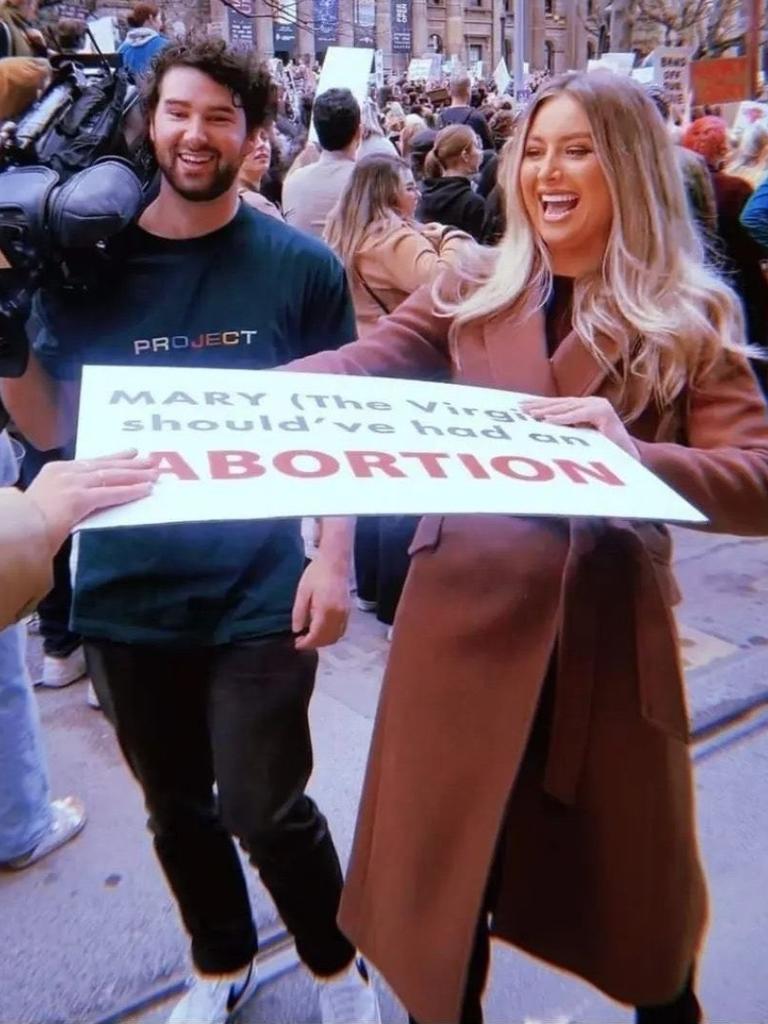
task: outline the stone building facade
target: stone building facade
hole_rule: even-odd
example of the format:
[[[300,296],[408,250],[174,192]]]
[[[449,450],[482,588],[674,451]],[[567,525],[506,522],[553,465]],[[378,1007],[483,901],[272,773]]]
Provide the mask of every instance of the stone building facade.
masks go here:
[[[483,60],[485,74],[490,74],[503,54],[511,68],[513,41],[513,0],[406,0],[410,29],[410,52],[392,45],[395,6],[403,0],[330,0],[334,18],[329,26],[327,15],[329,0],[157,0],[171,32],[209,24],[214,32],[251,44],[262,56],[321,56],[327,45],[367,45],[383,50],[385,69],[406,68],[410,56],[419,57],[438,52],[448,58],[455,54],[464,65]],[[524,58],[533,70],[549,68],[552,72],[585,67],[597,44],[588,31],[587,5],[595,0],[523,0],[526,44]],[[98,13],[124,17],[130,5],[129,0],[97,0]]]
[[[375,0],[375,23],[373,35],[376,48],[383,50],[386,68],[401,68],[407,65],[409,56],[422,56],[437,52],[448,58],[455,55],[466,65],[482,60],[487,74],[491,72],[503,54],[511,65],[513,42],[513,0],[409,0],[411,35],[410,54],[393,52],[393,0]],[[549,69],[554,73],[573,68],[583,68],[596,46],[587,29],[586,4],[592,0],[523,0],[526,26],[526,51],[523,56],[533,69]],[[355,45],[360,39],[358,28],[361,18],[361,8],[373,7],[374,0],[338,0],[338,45]],[[316,34],[313,30],[313,0],[298,0],[297,54],[318,53]],[[254,0],[261,46],[269,44],[268,22],[271,0]]]

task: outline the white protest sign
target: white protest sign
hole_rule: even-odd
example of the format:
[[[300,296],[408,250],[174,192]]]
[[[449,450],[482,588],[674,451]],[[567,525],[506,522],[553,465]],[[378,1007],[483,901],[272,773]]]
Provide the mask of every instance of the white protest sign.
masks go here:
[[[752,125],[760,123],[768,127],[768,103],[752,101],[744,101],[739,104],[738,112],[733,125],[734,131],[740,133]]]
[[[433,61],[430,56],[425,58],[413,58],[410,62],[408,67],[407,76],[407,81],[425,80],[429,79],[431,74]]]
[[[631,77],[643,85],[650,85],[654,83],[654,79],[655,73],[653,67],[642,67],[631,70]]]
[[[669,96],[671,103],[679,105],[687,104],[690,91],[690,63],[693,50],[685,47],[657,47],[650,56],[654,72],[654,81],[663,87]]]
[[[328,47],[315,92],[316,97],[331,88],[346,88],[351,91],[362,108],[364,102],[368,94],[368,86],[374,51],[367,48],[339,47]],[[317,136],[312,122],[309,135],[310,140],[316,142]]]
[[[88,27],[100,51],[105,54],[111,54],[116,52],[117,48],[115,22],[111,16],[102,16],[100,18],[88,21]],[[88,46],[90,47],[92,41],[88,38]]]
[[[385,83],[384,62],[383,50],[377,49],[374,55],[374,72],[376,89],[379,89],[383,87]]]
[[[161,478],[152,495],[138,503],[95,515],[84,527],[259,518],[395,513],[484,513],[591,516],[702,522],[704,517],[645,468],[595,431],[556,427],[537,422],[519,411],[520,395],[498,390],[421,382],[270,371],[86,366],[83,371],[76,457],[91,457],[133,446],[160,459]]]
[[[618,52],[606,52],[600,59],[603,64],[609,67],[617,73],[629,76],[635,64],[635,56],[634,52]]]
[[[497,65],[493,76],[499,93],[502,94],[506,93],[508,87],[512,81],[506,61],[503,56]]]

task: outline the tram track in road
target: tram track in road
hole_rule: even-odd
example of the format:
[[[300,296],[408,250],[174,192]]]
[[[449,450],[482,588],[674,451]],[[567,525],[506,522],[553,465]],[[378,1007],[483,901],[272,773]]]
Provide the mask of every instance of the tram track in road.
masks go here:
[[[768,693],[740,704],[692,730],[692,759],[696,766],[745,742],[768,729]],[[107,1014],[89,1019],[85,1024],[154,1024],[153,1012],[165,1008],[169,1013],[171,1000],[181,996],[186,987],[187,977],[179,975],[156,986]],[[260,934],[260,949],[256,959],[263,984],[271,982],[296,967],[299,963],[292,938],[280,921],[275,923]]]
[[[181,996],[187,987],[188,974],[179,974],[136,996],[129,1002],[107,1013],[87,1019],[83,1024],[150,1024],[154,1021],[153,1012],[163,1009],[170,1014],[171,1001]],[[280,921],[260,931],[259,938],[260,947],[256,959],[259,971],[260,985],[270,983],[297,966],[299,962],[293,940]]]
[[[692,737],[694,748],[692,758],[695,766],[718,754],[726,751],[768,729],[768,694],[737,706],[733,710],[694,730]]]

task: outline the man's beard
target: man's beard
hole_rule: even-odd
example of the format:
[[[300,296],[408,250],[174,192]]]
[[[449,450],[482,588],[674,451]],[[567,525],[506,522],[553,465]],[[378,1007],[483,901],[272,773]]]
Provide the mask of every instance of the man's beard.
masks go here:
[[[175,172],[175,158],[170,159],[157,155],[158,164],[163,176],[176,193],[186,200],[192,202],[208,202],[217,199],[229,190],[237,178],[238,168],[230,164],[220,163],[217,167],[213,177],[207,185],[194,188],[186,188],[181,182]]]

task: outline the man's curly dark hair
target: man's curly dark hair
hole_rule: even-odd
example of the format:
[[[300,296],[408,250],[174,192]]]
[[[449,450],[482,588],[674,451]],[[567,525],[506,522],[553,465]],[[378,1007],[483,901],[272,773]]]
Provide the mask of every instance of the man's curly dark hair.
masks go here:
[[[231,48],[222,40],[192,37],[165,47],[156,55],[144,88],[144,98],[150,117],[154,114],[158,104],[163,79],[170,70],[177,67],[193,68],[207,75],[231,92],[235,106],[243,108],[248,132],[271,123],[276,115],[276,89],[267,69],[255,61],[249,53]]]

